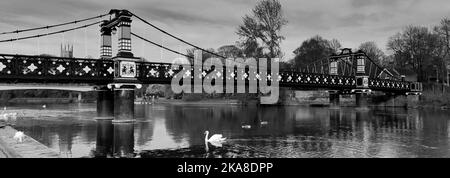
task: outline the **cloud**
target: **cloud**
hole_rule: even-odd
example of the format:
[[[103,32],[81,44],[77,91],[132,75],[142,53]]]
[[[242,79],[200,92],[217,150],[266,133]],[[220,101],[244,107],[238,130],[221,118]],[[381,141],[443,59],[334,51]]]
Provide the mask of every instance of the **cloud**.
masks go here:
[[[389,7],[396,6],[402,1],[406,1],[404,0],[351,0],[351,4],[353,8],[359,8],[371,6],[376,6]]]
[[[233,44],[239,39],[235,32],[238,25],[242,23],[242,16],[251,12],[258,0],[125,0],[42,0],[38,1],[20,0],[1,0],[0,5],[0,27],[1,31],[6,31],[65,22],[106,13],[112,8],[125,9],[132,11],[162,28],[193,43],[206,48],[217,48],[223,45]],[[292,57],[292,51],[305,40],[315,35],[321,35],[328,39],[335,38],[341,40],[345,47],[356,47],[361,43],[367,41],[376,41],[380,47],[383,47],[390,36],[402,30],[404,26],[412,24],[418,25],[431,26],[438,23],[441,18],[450,16],[450,2],[445,0],[316,0],[280,0],[286,17],[289,22],[282,31],[286,39],[282,44],[282,49],[287,58]],[[13,45],[7,44],[0,44],[0,49],[7,49],[0,52],[8,52],[12,45],[21,53],[30,54],[36,53],[35,44],[41,43],[41,48],[55,49],[49,51],[58,55],[59,43],[72,41],[77,44],[75,54],[84,57],[84,55],[99,56],[99,30],[97,26],[88,29],[85,37],[83,31],[70,33],[65,36],[55,36],[46,38],[40,42],[33,40],[18,42]],[[167,37],[134,19],[132,30],[156,42],[162,42],[167,46],[183,52],[187,46]],[[133,51],[137,57],[142,55],[150,60],[163,61],[161,54],[166,58],[173,58],[177,56],[156,48],[137,39],[133,39]],[[10,36],[0,36],[2,40]]]

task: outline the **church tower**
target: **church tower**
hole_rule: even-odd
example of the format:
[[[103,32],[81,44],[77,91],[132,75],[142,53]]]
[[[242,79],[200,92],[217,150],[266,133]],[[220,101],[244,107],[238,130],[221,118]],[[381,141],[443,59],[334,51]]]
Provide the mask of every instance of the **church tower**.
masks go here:
[[[72,58],[73,58],[73,45],[67,44],[67,46],[63,46],[61,43],[61,57]]]

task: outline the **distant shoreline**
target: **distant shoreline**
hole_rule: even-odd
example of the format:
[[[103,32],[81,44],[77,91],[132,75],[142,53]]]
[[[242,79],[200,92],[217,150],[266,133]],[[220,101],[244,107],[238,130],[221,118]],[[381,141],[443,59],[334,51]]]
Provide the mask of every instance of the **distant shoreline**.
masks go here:
[[[78,101],[73,100],[75,99],[65,98],[13,98],[3,103],[8,104],[64,104],[77,103]],[[80,102],[95,102],[93,101],[89,101],[83,100]]]

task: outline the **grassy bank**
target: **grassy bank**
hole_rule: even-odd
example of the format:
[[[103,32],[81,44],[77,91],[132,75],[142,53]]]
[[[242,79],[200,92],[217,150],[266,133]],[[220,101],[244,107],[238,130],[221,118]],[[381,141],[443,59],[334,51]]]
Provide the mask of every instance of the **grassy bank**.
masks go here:
[[[446,108],[450,108],[450,94],[441,93],[437,93],[432,91],[424,91],[421,97],[420,98],[420,106],[425,107],[429,107],[442,108],[442,107]]]
[[[436,108],[450,108],[450,87],[442,85],[443,84],[428,83],[424,83],[423,86],[423,91],[421,97],[420,95],[420,100],[419,104],[421,107],[425,107],[427,108],[431,107]]]
[[[0,129],[0,151],[2,156],[8,158],[61,158],[58,152],[54,150],[49,148],[41,143],[32,138],[26,135],[23,142],[18,142],[13,138],[17,130],[9,126],[4,127]]]

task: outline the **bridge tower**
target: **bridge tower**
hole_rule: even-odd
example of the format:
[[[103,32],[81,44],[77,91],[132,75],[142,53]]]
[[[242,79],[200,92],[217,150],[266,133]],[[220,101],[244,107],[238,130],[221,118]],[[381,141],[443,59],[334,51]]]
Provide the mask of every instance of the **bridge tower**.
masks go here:
[[[356,97],[356,105],[359,107],[363,107],[367,106],[367,100],[368,96],[367,96],[371,91],[369,87],[369,76],[367,75],[366,68],[366,62],[367,56],[361,51],[359,51],[353,55],[353,60],[356,67],[355,79],[356,83],[356,89],[351,93],[355,93]]]
[[[328,91],[330,104],[332,106],[339,106],[340,104],[340,91],[336,90],[332,90],[334,91]],[[329,74],[337,76],[338,74],[338,62],[336,60],[332,60],[330,61],[329,62]]]
[[[99,117],[108,118],[112,119],[114,139],[113,153],[120,156],[128,156],[122,154],[132,153],[133,148],[129,146],[129,143],[125,143],[119,140],[134,140],[133,134],[134,132],[134,105],[135,89],[143,87],[137,78],[138,76],[137,62],[141,62],[142,58],[135,58],[131,49],[131,21],[132,14],[127,10],[121,10],[113,9],[109,13],[114,16],[111,20],[104,21],[101,25],[101,58],[108,59],[112,59],[114,63],[114,78],[112,83],[100,87],[98,91],[98,96],[97,109]],[[113,57],[111,36],[117,33],[118,39],[118,53]]]
[[[103,119],[112,120],[114,116],[114,94],[112,89],[107,87],[108,86],[104,85],[102,86],[98,86],[97,90],[97,119]],[[112,33],[112,29],[110,25],[110,21],[105,20],[100,26],[101,37],[100,54],[100,58],[103,59],[111,59],[112,57],[112,41],[111,37]]]

